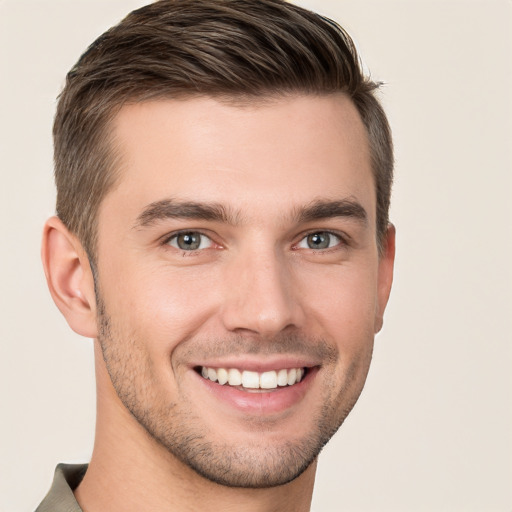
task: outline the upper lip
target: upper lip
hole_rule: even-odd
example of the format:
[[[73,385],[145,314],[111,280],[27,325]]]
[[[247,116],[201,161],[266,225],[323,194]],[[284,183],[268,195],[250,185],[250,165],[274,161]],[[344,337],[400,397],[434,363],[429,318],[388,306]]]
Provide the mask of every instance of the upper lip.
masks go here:
[[[191,367],[223,368],[227,369],[234,368],[241,370],[253,371],[261,373],[268,371],[286,369],[310,367],[319,366],[319,362],[299,356],[284,356],[280,355],[279,357],[255,358],[244,357],[244,358],[237,357],[200,361]]]

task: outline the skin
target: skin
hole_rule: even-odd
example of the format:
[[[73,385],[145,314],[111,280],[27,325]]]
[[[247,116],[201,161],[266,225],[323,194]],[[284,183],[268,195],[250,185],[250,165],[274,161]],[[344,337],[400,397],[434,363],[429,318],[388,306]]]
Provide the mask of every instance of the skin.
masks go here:
[[[81,243],[54,217],[46,223],[43,246],[43,260],[52,296],[74,330],[95,339],[98,402],[96,439],[90,467],[75,495],[84,511],[168,510],[307,511],[310,505],[318,452],[345,419],[362,390],[370,363],[375,333],[380,329],[392,281],[395,230],[390,226],[381,256],[377,248],[375,226],[376,199],[365,130],[354,106],[343,94],[318,97],[296,95],[240,106],[206,98],[155,101],[123,107],[112,126],[120,159],[120,180],[100,206],[98,221],[97,290]],[[269,408],[270,392],[251,394],[248,408],[224,399],[218,384],[207,383],[195,370],[200,365],[215,367],[309,367],[298,398],[288,389],[278,396],[292,397],[274,409]],[[176,232],[201,233],[201,247],[191,251],[180,250]],[[328,248],[311,247],[312,233],[328,238]],[[214,213],[197,215],[197,205],[217,205]]]

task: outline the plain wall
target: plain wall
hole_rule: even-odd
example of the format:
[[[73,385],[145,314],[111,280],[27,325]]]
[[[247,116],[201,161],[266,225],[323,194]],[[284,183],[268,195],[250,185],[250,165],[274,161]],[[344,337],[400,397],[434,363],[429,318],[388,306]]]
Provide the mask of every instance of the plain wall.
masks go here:
[[[313,506],[317,512],[512,511],[512,269],[512,21],[512,2],[504,0],[311,0],[299,2],[336,19],[353,35],[374,78],[386,82],[381,95],[394,131],[397,159],[392,215],[398,234],[396,277],[383,332],[377,337],[374,361],[364,392],[351,415],[321,455]],[[146,2],[131,0],[0,0],[0,184],[1,231],[0,376],[1,401],[0,512],[33,510],[48,490],[58,461],[81,462],[89,459],[94,435],[95,394],[91,342],[72,333],[56,309],[47,290],[39,257],[40,234],[45,218],[54,212],[51,127],[56,101],[67,71],[90,42],[129,11]]]

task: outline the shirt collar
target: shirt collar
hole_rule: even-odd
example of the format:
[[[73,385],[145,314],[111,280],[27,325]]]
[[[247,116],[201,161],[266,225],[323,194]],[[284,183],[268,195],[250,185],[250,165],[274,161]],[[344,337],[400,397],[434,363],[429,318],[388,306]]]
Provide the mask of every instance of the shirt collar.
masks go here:
[[[87,464],[59,464],[56,468],[53,482],[49,492],[36,510],[36,512],[83,512],[74,496],[73,491],[83,479],[88,466]]]

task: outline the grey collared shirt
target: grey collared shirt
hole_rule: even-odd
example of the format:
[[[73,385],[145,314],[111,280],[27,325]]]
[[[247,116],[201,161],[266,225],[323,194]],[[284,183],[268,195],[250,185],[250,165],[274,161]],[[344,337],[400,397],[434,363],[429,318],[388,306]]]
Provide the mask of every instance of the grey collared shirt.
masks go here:
[[[74,496],[73,491],[83,479],[88,466],[87,464],[59,464],[56,468],[53,482],[50,490],[35,512],[83,512]]]

